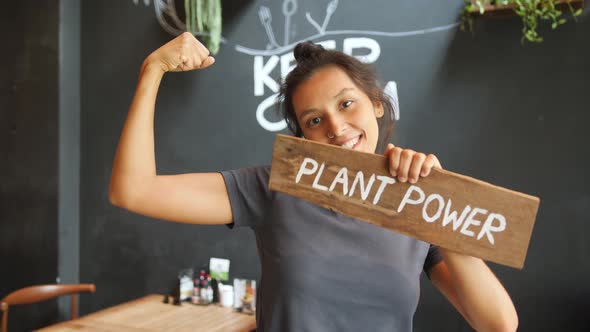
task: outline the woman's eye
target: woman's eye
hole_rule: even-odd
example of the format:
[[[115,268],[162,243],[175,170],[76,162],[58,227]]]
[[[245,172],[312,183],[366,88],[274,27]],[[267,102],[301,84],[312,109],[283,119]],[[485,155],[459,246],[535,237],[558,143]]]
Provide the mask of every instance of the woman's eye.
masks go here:
[[[309,127],[310,126],[314,126],[319,124],[321,122],[321,118],[319,117],[313,117],[315,118],[311,118],[308,122]]]
[[[346,100],[348,101],[344,101],[342,104],[342,107],[345,108],[349,107],[353,102],[352,100]]]

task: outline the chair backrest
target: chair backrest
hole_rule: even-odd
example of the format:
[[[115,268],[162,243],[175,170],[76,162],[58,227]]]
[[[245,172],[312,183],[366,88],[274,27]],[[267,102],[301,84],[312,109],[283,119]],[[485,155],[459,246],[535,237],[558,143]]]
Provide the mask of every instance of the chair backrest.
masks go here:
[[[2,327],[1,332],[7,332],[7,328],[8,310],[11,305],[20,305],[36,303],[51,299],[65,295],[72,294],[71,315],[71,319],[77,318],[77,293],[88,292],[94,293],[97,290],[94,284],[50,284],[46,285],[40,285],[23,288],[15,291],[9,294],[0,301],[0,309],[2,312]]]

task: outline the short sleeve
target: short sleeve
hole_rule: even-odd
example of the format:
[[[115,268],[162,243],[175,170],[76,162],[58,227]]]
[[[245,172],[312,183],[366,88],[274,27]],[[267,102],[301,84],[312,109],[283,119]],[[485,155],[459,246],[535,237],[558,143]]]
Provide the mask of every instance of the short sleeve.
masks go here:
[[[425,260],[423,269],[429,279],[430,279],[430,270],[436,265],[442,261],[442,256],[438,247],[438,246],[433,245],[431,244],[430,246]]]
[[[265,210],[267,212],[270,202],[270,198],[271,194],[268,188],[268,184],[270,173],[270,167],[254,167],[220,172],[224,179],[230,202],[233,218],[232,223],[228,224],[231,229],[235,226],[244,226],[255,227],[261,224],[264,219]]]

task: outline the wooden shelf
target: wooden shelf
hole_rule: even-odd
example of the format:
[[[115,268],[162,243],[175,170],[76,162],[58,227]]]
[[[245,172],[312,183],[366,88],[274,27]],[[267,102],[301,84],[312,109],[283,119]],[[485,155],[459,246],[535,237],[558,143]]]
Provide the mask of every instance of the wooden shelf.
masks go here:
[[[480,14],[479,7],[474,0],[472,0],[473,5],[474,3],[474,8],[471,12],[472,15],[486,17],[505,17],[516,16],[516,14],[513,10],[515,6],[514,4],[506,5],[493,5],[489,4],[489,1],[484,1],[484,14]],[[582,8],[584,4],[584,0],[558,0],[557,8],[562,10],[567,9],[569,2],[574,9]]]

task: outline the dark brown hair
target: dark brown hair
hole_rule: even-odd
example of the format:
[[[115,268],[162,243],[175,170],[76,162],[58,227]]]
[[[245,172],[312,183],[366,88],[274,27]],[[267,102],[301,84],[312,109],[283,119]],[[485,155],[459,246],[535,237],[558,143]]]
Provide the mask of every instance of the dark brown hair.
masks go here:
[[[300,84],[308,79],[318,70],[329,65],[336,66],[345,72],[350,78],[369,98],[373,102],[378,102],[382,104],[384,111],[384,117],[378,118],[379,134],[379,139],[376,153],[382,153],[390,139],[394,123],[394,110],[390,99],[379,85],[376,74],[372,66],[365,64],[353,57],[335,50],[326,50],[320,45],[309,42],[303,42],[296,45],[294,55],[297,65],[287,76],[281,86],[278,98],[280,109],[290,131],[296,136],[301,137],[303,133],[296,116],[292,101],[292,94]]]

